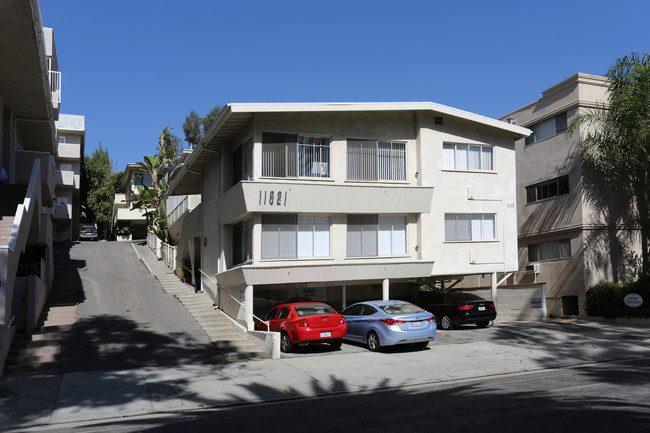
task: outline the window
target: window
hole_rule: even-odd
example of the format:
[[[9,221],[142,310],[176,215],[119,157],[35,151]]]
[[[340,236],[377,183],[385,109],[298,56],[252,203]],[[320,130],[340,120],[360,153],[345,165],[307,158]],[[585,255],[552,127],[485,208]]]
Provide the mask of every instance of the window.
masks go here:
[[[380,141],[348,139],[347,146],[347,180],[367,180],[371,181],[382,180],[406,180],[406,143],[400,142],[384,142]]]
[[[562,259],[571,257],[571,252],[570,239],[564,239],[560,240],[550,241],[536,244],[532,244],[528,246],[528,261],[530,262],[551,260]]]
[[[531,203],[553,197],[570,193],[569,192],[569,180],[567,175],[565,175],[554,179],[526,187],[526,199],[527,203]]]
[[[253,164],[252,151],[253,148],[251,140],[239,146],[233,153],[233,173],[232,184],[235,185],[241,180],[251,179],[253,177],[252,168]]]
[[[264,214],[262,218],[262,259],[275,259],[309,257],[328,257],[330,242],[329,236],[330,226],[329,216],[315,215],[269,214]]]
[[[379,215],[348,215],[347,226],[347,256],[352,257],[375,256],[387,255],[406,254],[406,216]]]
[[[59,171],[73,171],[72,164],[73,163],[60,163],[59,169],[61,170]]]
[[[443,143],[443,169],[448,170],[490,171],[493,170],[493,147],[490,146],[465,144]]]
[[[533,131],[532,134],[525,139],[525,144],[528,145],[538,141],[540,141],[563,132],[567,130],[567,113],[565,112],[528,127]]]
[[[262,176],[273,177],[330,177],[330,139],[322,137],[311,137],[287,134],[269,133],[262,133]]]
[[[463,241],[486,240],[492,240],[496,238],[495,233],[495,214],[445,214],[445,241]]]
[[[236,265],[248,262],[252,259],[252,233],[253,225],[251,220],[247,219],[238,223],[233,226],[233,265]]]

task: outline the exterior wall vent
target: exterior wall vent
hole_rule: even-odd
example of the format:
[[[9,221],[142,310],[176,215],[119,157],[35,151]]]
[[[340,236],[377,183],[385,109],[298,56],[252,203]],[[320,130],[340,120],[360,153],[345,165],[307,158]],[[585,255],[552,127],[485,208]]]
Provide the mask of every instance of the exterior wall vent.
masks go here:
[[[441,116],[435,116],[434,120],[434,124],[437,125],[443,125],[443,117]]]

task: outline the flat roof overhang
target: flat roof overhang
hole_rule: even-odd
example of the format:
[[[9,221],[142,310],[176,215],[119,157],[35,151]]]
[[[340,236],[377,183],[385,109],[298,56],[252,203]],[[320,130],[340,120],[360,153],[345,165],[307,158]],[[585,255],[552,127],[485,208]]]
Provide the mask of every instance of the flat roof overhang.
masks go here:
[[[375,103],[247,103],[227,104],[222,110],[219,116],[212,124],[204,137],[184,163],[178,165],[170,177],[169,195],[199,194],[201,190],[201,175],[204,171],[204,167],[213,159],[215,152],[220,152],[223,145],[229,146],[236,137],[240,136],[244,128],[252,122],[256,113],[346,112],[428,111],[464,119],[513,134],[513,141],[528,136],[532,131],[522,127],[447,106],[430,102],[381,102]]]

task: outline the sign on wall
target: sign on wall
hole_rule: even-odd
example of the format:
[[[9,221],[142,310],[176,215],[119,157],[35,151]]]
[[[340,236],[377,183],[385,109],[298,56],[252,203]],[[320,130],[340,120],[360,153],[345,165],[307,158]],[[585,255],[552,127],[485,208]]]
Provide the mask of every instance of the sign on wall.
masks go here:
[[[624,298],[624,303],[629,307],[635,308],[639,307],[643,304],[643,300],[641,296],[637,294],[633,293],[629,293],[631,294],[627,294]]]

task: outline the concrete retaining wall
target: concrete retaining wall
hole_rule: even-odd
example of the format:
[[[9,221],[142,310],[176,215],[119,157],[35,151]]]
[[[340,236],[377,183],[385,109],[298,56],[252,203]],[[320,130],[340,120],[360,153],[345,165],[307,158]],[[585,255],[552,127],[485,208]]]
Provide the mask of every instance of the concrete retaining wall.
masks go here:
[[[545,320],[546,316],[546,307],[545,298],[546,284],[539,284],[499,286],[497,290],[497,320],[504,321],[538,321]],[[481,287],[477,288],[463,288],[463,291],[474,293],[486,299],[492,300],[491,288],[487,287]]]

